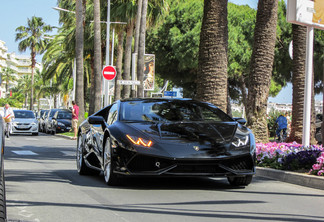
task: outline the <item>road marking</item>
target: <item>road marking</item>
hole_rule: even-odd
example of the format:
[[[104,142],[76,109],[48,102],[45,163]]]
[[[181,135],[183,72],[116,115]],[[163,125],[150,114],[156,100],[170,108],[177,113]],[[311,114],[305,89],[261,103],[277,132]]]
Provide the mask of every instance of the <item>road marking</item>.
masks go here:
[[[65,156],[75,156],[76,154],[76,152],[70,151],[61,151],[64,155]]]
[[[26,140],[33,141],[38,141],[40,139],[34,138],[25,138]]]
[[[28,150],[22,150],[20,151],[11,151],[14,153],[18,155],[38,155],[38,154]]]

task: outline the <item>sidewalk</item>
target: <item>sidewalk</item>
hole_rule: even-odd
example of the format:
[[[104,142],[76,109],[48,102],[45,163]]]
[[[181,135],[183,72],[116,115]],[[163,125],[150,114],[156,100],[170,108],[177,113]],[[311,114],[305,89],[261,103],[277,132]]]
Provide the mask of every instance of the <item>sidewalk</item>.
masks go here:
[[[307,174],[298,173],[287,171],[277,170],[269,168],[260,167],[256,167],[256,176],[257,176],[278,180],[284,182],[290,183],[307,187],[324,190],[324,177],[320,176],[306,175]]]

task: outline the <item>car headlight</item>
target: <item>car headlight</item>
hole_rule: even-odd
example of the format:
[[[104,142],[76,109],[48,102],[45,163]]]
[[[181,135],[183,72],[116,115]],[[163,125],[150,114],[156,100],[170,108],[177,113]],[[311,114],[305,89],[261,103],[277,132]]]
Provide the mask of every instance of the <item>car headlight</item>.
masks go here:
[[[130,142],[136,145],[147,147],[151,147],[153,144],[154,143],[150,140],[147,140],[140,137],[132,136],[127,134],[126,136]]]
[[[232,145],[236,148],[244,147],[248,145],[249,145],[249,134],[244,133],[242,132],[238,129],[234,136],[232,141]]]
[[[14,126],[17,126],[17,122],[12,122],[13,127]]]
[[[66,125],[60,122],[58,122],[58,126],[64,126]]]
[[[37,124],[38,123],[34,122],[30,125],[34,125],[33,126]]]

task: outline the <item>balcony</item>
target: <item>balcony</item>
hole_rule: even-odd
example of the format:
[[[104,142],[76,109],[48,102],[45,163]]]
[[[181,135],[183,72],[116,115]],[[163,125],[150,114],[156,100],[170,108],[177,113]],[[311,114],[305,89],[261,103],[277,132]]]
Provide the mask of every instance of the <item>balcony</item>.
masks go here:
[[[31,68],[23,67],[18,67],[18,73],[21,74],[31,74],[32,73],[32,69]]]
[[[1,49],[0,52],[0,59],[7,59],[6,54],[7,53],[4,53]]]
[[[18,72],[18,67],[11,65],[6,66],[16,72]]]
[[[7,67],[7,64],[5,60],[0,60],[0,66],[3,67]]]

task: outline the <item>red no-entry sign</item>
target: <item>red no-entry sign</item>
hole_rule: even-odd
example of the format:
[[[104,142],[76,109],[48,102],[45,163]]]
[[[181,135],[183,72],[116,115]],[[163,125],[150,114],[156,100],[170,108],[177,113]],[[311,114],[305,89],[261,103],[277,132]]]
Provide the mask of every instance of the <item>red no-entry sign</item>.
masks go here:
[[[113,80],[116,76],[116,69],[112,66],[105,66],[102,71],[103,77],[108,80]]]

